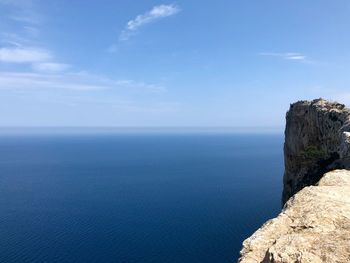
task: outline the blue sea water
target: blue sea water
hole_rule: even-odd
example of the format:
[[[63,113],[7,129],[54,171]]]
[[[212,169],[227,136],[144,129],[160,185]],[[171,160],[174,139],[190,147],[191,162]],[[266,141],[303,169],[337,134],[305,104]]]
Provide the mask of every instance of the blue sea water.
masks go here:
[[[125,134],[21,135],[0,137],[0,262],[83,262],[160,263],[233,262],[237,260],[242,241],[250,235],[266,220],[277,215],[280,209],[283,167],[282,135],[264,134],[168,134]]]

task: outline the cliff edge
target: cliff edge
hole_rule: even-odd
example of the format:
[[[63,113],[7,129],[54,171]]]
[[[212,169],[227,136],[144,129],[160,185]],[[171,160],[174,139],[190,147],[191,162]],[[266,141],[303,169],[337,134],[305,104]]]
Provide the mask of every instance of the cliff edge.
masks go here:
[[[266,223],[249,238],[243,242],[239,263],[287,263],[350,262],[350,171],[346,170],[350,168],[350,110],[341,104],[320,99],[310,101],[301,101],[291,104],[286,116],[285,142],[284,147],[285,169],[283,184],[282,202],[284,207],[281,213],[275,218]]]

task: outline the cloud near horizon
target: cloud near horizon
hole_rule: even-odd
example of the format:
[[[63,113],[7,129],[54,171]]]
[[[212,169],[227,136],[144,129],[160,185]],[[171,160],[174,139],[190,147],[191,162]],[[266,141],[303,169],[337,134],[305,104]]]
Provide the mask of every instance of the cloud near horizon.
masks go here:
[[[152,84],[130,80],[118,80],[91,74],[84,72],[76,72],[78,73],[69,72],[57,74],[53,74],[29,72],[0,72],[0,81],[2,84],[0,89],[23,90],[34,89],[61,89],[81,91],[104,90],[122,89],[124,91],[132,91],[163,92],[167,90],[161,85]]]
[[[179,7],[173,4],[169,5],[161,5],[155,6],[149,11],[143,14],[137,16],[133,19],[128,21],[126,25],[124,30],[121,33],[118,40],[123,41],[127,40],[133,35],[134,35],[139,28],[145,25],[156,21],[162,18],[168,17],[172,16],[176,14],[180,11]]]
[[[33,62],[32,67],[35,71],[52,72],[50,73],[57,72],[62,72],[67,70],[71,67],[69,64],[59,63],[47,62],[43,62],[45,63],[34,63]]]
[[[33,47],[27,47],[19,43],[9,43],[12,45],[10,46],[0,48],[0,63],[11,64],[29,64],[34,71],[40,71],[49,73],[62,72],[68,70],[72,66],[65,63],[59,63],[55,62],[52,52],[46,49]]]
[[[294,52],[279,53],[271,52],[263,52],[259,54],[263,56],[265,56],[278,57],[287,60],[304,61],[306,61],[306,56],[300,53]]]
[[[53,58],[50,52],[46,50],[42,49],[35,48],[29,47],[2,47],[4,48],[0,48],[0,62],[11,63],[30,63],[43,61],[47,61]]]

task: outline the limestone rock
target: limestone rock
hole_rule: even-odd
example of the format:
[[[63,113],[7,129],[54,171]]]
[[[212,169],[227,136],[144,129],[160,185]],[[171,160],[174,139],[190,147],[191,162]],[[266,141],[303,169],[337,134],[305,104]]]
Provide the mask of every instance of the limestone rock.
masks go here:
[[[244,241],[241,253],[240,263],[326,263],[341,263],[350,262],[350,171],[344,170],[335,170],[324,175],[317,185],[306,187],[293,196],[285,205],[284,208],[278,217],[267,222],[249,238]]]
[[[282,199],[283,204],[293,195],[306,186],[313,185],[318,182],[323,174],[331,170],[350,167],[350,110],[343,105],[335,102],[329,102],[322,99],[311,101],[301,101],[291,104],[290,108],[286,116],[286,122],[284,152],[285,165],[284,184]]]
[[[282,200],[285,205],[281,213],[275,218],[266,223],[244,242],[239,263],[310,263],[341,263],[350,262],[350,171],[344,169],[350,169],[350,110],[341,104],[318,99],[313,101],[299,101],[291,105],[286,117],[286,122],[284,152],[285,163],[284,186]],[[340,168],[344,170],[334,170]]]

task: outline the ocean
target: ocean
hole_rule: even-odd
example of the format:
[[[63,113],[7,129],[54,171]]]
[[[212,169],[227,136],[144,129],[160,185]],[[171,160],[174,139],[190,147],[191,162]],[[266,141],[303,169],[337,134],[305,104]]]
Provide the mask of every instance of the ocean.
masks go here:
[[[196,133],[125,133],[98,134],[21,134],[0,136],[0,262],[10,263],[15,262],[66,262],[175,263],[236,262],[244,239],[250,236],[260,225],[280,213],[283,169],[283,136],[278,134]]]

